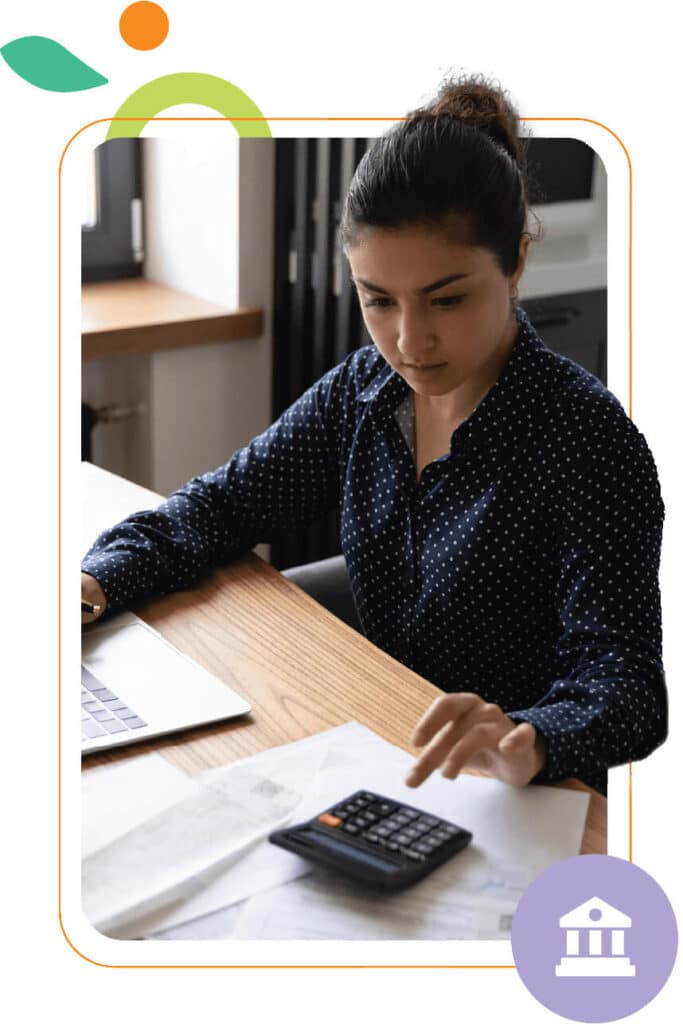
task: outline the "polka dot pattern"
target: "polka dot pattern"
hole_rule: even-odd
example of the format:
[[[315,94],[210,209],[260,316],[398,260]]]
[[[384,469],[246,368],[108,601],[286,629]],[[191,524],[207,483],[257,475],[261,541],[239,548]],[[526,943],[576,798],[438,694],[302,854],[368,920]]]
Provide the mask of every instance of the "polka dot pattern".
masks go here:
[[[664,511],[655,465],[645,440],[614,397],[593,375],[546,348],[520,307],[516,343],[498,381],[452,436],[450,452],[426,466],[417,482],[413,449],[414,412],[411,389],[371,345],[362,347],[319,380],[270,427],[218,469],[190,481],[155,510],[138,513],[99,536],[82,567],[98,579],[113,610],[138,600],[190,586],[206,568],[229,561],[283,531],[318,521],[335,508],[341,509],[341,540],[360,623],[369,640],[447,692],[473,692],[499,705],[515,722],[530,721],[545,740],[546,765],[535,781],[548,782],[574,776],[605,792],[607,767],[644,757],[665,739],[668,707],[661,658],[661,616],[658,573]]]

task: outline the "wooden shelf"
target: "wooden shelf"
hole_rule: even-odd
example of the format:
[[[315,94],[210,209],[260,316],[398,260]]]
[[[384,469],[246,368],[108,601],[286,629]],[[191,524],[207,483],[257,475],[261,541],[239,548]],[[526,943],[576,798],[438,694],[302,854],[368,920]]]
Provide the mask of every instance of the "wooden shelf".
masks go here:
[[[164,350],[260,337],[263,332],[263,311],[257,307],[226,308],[145,279],[138,278],[82,285],[82,360],[86,361],[119,355],[144,354]]]

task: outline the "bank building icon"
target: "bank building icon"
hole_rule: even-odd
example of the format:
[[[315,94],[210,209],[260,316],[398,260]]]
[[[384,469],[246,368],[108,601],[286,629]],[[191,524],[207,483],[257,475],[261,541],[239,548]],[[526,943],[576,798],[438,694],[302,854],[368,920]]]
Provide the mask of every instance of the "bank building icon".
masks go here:
[[[594,896],[559,918],[559,927],[566,930],[566,953],[555,967],[555,975],[567,977],[633,977],[637,970],[624,953],[624,942],[625,930],[631,927],[631,918],[598,897]]]

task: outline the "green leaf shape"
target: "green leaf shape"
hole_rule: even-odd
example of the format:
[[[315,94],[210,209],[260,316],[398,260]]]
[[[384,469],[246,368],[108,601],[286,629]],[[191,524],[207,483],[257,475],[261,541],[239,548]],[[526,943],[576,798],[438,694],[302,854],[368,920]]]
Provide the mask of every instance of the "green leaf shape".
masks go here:
[[[0,47],[0,52],[11,69],[19,76],[36,87],[53,92],[71,92],[87,90],[105,84],[108,80],[53,39],[41,36],[27,36],[18,38]]]

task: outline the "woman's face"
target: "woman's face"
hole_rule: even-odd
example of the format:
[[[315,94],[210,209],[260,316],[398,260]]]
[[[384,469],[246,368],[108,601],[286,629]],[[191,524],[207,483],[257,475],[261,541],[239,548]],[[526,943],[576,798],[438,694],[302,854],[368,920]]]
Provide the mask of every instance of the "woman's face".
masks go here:
[[[347,254],[367,329],[385,360],[405,379],[415,392],[427,396],[444,396],[470,381],[486,380],[492,369],[497,373],[513,343],[518,329],[510,304],[511,294],[523,271],[529,239],[525,234],[520,243],[520,262],[513,276],[505,277],[490,250],[454,240],[438,229],[412,225],[394,229],[364,228]]]

